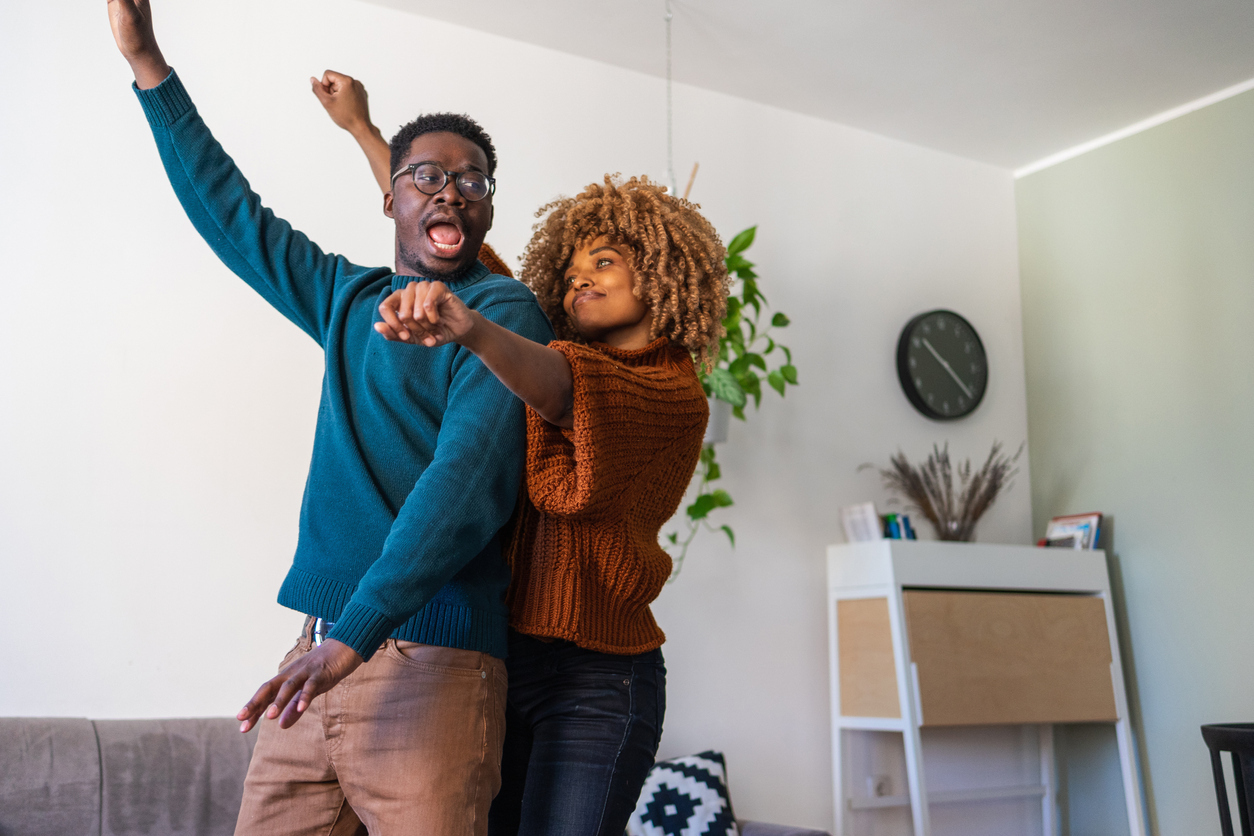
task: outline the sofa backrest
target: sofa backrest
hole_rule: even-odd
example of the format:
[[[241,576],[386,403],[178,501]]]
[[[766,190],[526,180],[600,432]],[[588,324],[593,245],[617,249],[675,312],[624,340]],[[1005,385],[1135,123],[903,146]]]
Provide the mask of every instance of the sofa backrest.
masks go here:
[[[0,833],[27,836],[100,836],[101,786],[101,768],[95,730],[90,720],[76,718],[0,718]]]
[[[241,736],[237,721],[227,718],[93,721],[75,718],[0,718],[0,834],[29,836],[230,836],[234,829],[245,776],[255,740],[255,731]]]

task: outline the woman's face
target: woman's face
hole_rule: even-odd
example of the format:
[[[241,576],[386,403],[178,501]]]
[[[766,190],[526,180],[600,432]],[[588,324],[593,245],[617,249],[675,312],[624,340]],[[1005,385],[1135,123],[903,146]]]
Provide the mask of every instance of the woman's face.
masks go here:
[[[642,348],[648,344],[652,320],[647,304],[634,295],[634,275],[630,265],[631,250],[602,236],[580,247],[573,255],[565,271],[566,289],[563,306],[578,332],[589,342],[594,341],[625,349]]]

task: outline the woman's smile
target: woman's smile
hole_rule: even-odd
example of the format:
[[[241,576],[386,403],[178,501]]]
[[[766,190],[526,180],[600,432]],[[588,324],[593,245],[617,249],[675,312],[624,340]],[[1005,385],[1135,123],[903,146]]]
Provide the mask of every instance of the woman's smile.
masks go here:
[[[604,298],[605,293],[595,290],[589,289],[576,292],[571,307],[576,309],[586,302],[602,298]]]

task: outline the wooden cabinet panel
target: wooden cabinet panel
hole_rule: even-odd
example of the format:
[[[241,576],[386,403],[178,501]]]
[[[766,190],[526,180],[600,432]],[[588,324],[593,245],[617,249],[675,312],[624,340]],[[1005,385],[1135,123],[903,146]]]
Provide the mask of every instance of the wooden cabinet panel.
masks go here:
[[[923,726],[1117,721],[1110,665],[1112,660],[1102,598],[1077,595],[904,590],[903,598],[911,656],[917,666]]]
[[[889,610],[887,597],[858,599],[844,599],[836,601],[840,703],[841,714],[845,716],[901,718],[893,650]]]

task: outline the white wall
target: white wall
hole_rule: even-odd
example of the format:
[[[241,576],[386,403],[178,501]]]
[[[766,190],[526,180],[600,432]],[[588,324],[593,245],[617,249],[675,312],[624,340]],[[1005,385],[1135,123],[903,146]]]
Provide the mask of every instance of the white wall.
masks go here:
[[[58,1],[0,7],[0,65],[9,84],[0,137],[0,251],[5,253],[0,329],[0,715],[181,716],[232,714],[271,671],[298,630],[300,617],[273,604],[293,548],[321,373],[318,349],[222,268],[191,229],[171,193],[109,32],[104,8]],[[670,701],[663,756],[714,748],[725,751],[738,815],[828,828],[832,826],[823,548],[842,538],[836,510],[849,502],[885,498],[874,473],[855,471],[862,462],[884,463],[899,446],[915,458],[947,439],[955,455],[981,458],[995,438],[1015,448],[1026,436],[1013,189],[1007,172],[752,103],[681,86],[676,89],[676,161],[682,180],[695,159],[702,167],[693,195],[725,235],[759,223],[756,259],[770,300],[794,319],[788,338],[803,384],[733,430],[720,455],[736,506],[722,515],[738,532],[736,551],[711,536],[695,545],[683,574],[655,605],[669,640]],[[326,247],[367,263],[390,263],[392,234],[366,166],[349,137],[329,126],[305,79],[328,66],[356,73],[369,84],[377,122],[388,132],[423,109],[462,109],[483,121],[501,150],[496,226],[488,238],[507,256],[522,252],[536,206],[610,171],[664,173],[664,86],[656,79],[355,1],[229,0],[210,5],[169,1],[155,6],[161,42],[208,121],[268,203]],[[936,306],[954,307],[981,329],[992,361],[987,401],[970,420],[942,426],[914,414],[896,384],[892,356],[898,331],[912,314]],[[1017,484],[980,526],[984,541],[1028,542],[1030,521],[1026,460]]]
[[[1096,510],[1115,516],[1114,548],[1126,603],[1126,644],[1131,653],[1155,831],[1165,835],[1220,832],[1208,756],[1198,730],[1199,724],[1248,720],[1254,713],[1254,669],[1249,658],[1249,608],[1254,572],[1246,521],[1254,494],[1254,447],[1249,430],[1254,423],[1254,282],[1254,93],[1245,93],[1020,180],[1018,188],[1036,530],[1056,513]]]

